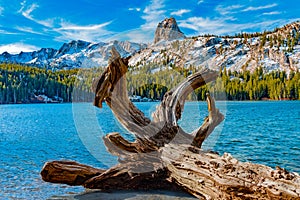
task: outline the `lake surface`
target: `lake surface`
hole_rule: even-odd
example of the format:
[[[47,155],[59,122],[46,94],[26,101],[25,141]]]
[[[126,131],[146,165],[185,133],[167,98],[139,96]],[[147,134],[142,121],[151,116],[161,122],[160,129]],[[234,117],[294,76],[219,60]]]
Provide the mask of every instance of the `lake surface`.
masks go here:
[[[79,162],[101,168],[108,168],[116,163],[116,157],[111,156],[106,150],[101,139],[108,132],[120,132],[128,139],[133,139],[117,122],[106,105],[101,110],[87,103],[73,104],[40,104],[18,105],[0,105],[0,172],[1,176],[0,187],[0,199],[45,199],[55,196],[66,196],[79,193],[85,190],[81,187],[75,187],[46,183],[41,180],[39,173],[45,162],[51,160],[75,160]],[[204,144],[204,148],[215,150],[222,154],[228,152],[240,160],[263,164],[273,167],[278,165],[292,171],[300,173],[300,101],[287,101],[277,102],[217,102],[217,106],[225,116],[225,120],[213,133]],[[203,119],[207,114],[206,102],[187,102],[180,124],[187,131],[191,131],[201,125]],[[136,105],[149,116],[158,103],[137,103]]]

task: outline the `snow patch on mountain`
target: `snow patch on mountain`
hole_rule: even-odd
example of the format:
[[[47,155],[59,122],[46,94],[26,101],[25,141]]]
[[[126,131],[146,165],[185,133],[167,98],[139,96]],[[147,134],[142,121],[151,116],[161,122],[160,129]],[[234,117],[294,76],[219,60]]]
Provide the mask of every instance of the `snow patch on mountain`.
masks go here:
[[[92,43],[79,40],[63,44],[59,50],[48,48],[42,48],[41,50],[32,52],[21,52],[20,54],[12,55],[6,52],[2,53],[0,56],[0,62],[2,63],[6,62],[11,63],[25,64],[40,67],[45,67],[55,69],[60,69],[81,68],[79,67],[86,68],[106,66],[110,57],[110,52],[112,47],[116,48],[122,57],[127,57],[138,51],[146,47],[148,45],[142,44],[134,43],[126,41],[112,41],[108,43]]]
[[[245,37],[236,38],[232,37],[203,36],[188,38],[182,40],[164,41],[163,45],[157,44],[148,46],[147,49],[133,55],[129,61],[129,65],[134,66],[141,66],[149,64],[155,64],[159,66],[166,66],[185,68],[194,67],[199,69],[202,68],[208,68],[218,70],[225,67],[229,70],[234,71],[239,71],[248,70],[253,71],[258,67],[262,67],[265,72],[268,72],[276,70],[285,71],[287,72],[300,70],[300,22],[296,22],[292,24],[287,25],[283,28],[276,31],[249,38]],[[292,39],[298,37],[298,39]],[[276,38],[276,43],[274,38]],[[294,43],[293,45],[289,44]]]
[[[258,67],[262,67],[266,73],[275,70],[285,71],[288,73],[292,71],[300,70],[300,22],[294,22],[272,32],[265,33],[254,36],[227,37],[207,36],[200,36],[189,38],[160,37],[156,43],[146,45],[127,41],[115,41],[95,43],[87,42],[79,40],[64,44],[58,50],[50,48],[43,48],[37,51],[31,52],[24,52],[14,55],[5,52],[0,55],[0,63],[6,62],[23,64],[54,69],[86,68],[107,66],[111,55],[110,52],[113,47],[119,52],[122,57],[130,57],[129,62],[130,66],[138,67],[150,64],[153,73],[162,70],[172,68],[187,68],[191,67],[200,69],[207,68],[218,70],[225,67],[229,70],[234,71],[248,70],[253,71]],[[176,24],[168,18],[166,23],[161,23],[158,27],[172,30],[176,29],[179,33],[180,31]],[[291,42],[293,44],[291,49]],[[298,39],[293,39],[299,37]]]

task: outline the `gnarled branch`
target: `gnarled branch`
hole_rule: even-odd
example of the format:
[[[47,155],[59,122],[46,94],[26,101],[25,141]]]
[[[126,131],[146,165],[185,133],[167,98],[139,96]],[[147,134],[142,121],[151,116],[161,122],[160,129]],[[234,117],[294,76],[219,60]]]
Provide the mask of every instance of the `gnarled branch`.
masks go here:
[[[116,117],[125,128],[136,136],[136,141],[132,143],[127,141],[118,134],[116,133],[109,135],[104,138],[106,145],[112,148],[112,145],[119,147],[120,149],[135,153],[139,152],[143,153],[148,152],[155,151],[172,141],[173,142],[188,143],[200,147],[203,141],[199,144],[201,139],[204,135],[208,136],[212,131],[223,119],[222,114],[218,112],[214,109],[210,111],[209,120],[206,120],[203,125],[204,127],[199,129],[202,134],[196,134],[194,140],[191,135],[186,133],[178,126],[177,122],[181,116],[186,98],[189,94],[197,88],[202,86],[211,81],[216,79],[218,73],[213,71],[205,71],[196,73],[188,78],[173,89],[165,94],[161,104],[157,107],[156,111],[152,113],[153,120],[148,119],[133,103],[129,101],[127,91],[126,80],[127,64],[128,60],[120,57],[116,50],[112,49],[112,53],[114,57],[106,70],[99,79],[95,90],[96,94],[94,105],[101,107],[102,102],[105,100],[113,112]],[[212,98],[208,97],[208,101],[209,105],[213,101]],[[116,152],[115,147],[114,150],[110,150],[110,152]],[[120,155],[120,152],[113,154]],[[175,135],[177,139],[174,140]],[[216,116],[217,120],[214,119]]]

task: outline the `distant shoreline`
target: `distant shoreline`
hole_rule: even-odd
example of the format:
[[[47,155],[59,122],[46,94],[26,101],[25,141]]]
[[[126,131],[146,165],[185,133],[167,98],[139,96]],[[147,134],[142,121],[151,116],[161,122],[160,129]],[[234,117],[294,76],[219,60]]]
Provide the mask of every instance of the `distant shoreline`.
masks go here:
[[[3,105],[22,105],[39,104],[64,104],[81,103],[93,103],[91,102],[46,102],[39,102],[21,103],[22,102],[14,103],[1,103],[0,101],[0,106]],[[264,99],[262,100],[216,100],[216,102],[224,101],[231,102],[273,102],[290,101],[300,101],[300,100],[296,99],[284,99],[278,100],[268,99]],[[151,101],[143,102],[145,101],[141,101],[139,102],[132,102],[135,103],[157,103],[162,101]],[[196,101],[186,100],[186,102],[206,102],[204,101]]]

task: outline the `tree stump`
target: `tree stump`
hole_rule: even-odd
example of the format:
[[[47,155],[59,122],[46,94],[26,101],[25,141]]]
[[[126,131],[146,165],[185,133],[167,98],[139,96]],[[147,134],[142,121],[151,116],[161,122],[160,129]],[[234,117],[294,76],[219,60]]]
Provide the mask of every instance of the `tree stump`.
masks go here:
[[[135,142],[129,142],[118,133],[111,133],[103,138],[108,152],[119,157],[119,164],[107,170],[98,169],[70,161],[55,161],[46,163],[41,172],[42,180],[49,182],[83,186],[91,189],[114,190],[130,190],[134,189],[143,190],[158,189],[183,190],[200,199],[300,199],[300,176],[296,173],[289,172],[279,167],[275,169],[262,165],[244,162],[240,162],[226,153],[222,156],[215,153],[206,152],[201,149],[202,143],[223,120],[223,116],[215,106],[214,99],[207,94],[207,101],[209,114],[199,128],[187,134],[177,123],[181,116],[187,96],[194,90],[213,80],[218,76],[217,72],[208,70],[196,73],[190,76],[176,87],[167,92],[159,106],[152,114],[152,121],[148,118],[129,100],[126,87],[126,74],[128,67],[128,58],[121,58],[116,50],[112,48],[112,57],[108,66],[105,71],[97,80],[94,85],[95,95],[94,105],[101,108],[104,101],[108,105],[119,122],[130,132],[136,136]]]

